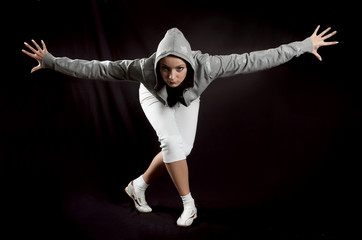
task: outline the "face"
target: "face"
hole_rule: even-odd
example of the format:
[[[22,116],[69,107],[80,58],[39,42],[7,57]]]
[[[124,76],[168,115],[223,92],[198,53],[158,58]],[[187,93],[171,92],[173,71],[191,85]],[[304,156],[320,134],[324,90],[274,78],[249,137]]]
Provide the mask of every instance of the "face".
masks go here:
[[[161,76],[168,86],[174,88],[180,86],[183,81],[185,80],[187,73],[187,67],[186,62],[182,59],[178,57],[174,56],[168,56],[161,59],[159,64]]]

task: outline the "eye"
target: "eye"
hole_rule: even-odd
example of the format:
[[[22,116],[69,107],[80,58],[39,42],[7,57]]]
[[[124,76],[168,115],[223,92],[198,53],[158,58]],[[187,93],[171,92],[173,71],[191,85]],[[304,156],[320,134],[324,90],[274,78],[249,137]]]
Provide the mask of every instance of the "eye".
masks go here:
[[[164,71],[169,71],[169,68],[166,66],[161,66],[161,70]]]
[[[186,68],[182,66],[178,66],[180,67],[177,67],[177,71],[180,72],[184,70]]]

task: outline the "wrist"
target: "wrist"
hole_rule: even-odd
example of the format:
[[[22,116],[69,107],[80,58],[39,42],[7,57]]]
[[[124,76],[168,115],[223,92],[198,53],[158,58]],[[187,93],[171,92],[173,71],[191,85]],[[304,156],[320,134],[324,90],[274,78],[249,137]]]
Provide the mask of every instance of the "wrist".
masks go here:
[[[52,54],[48,52],[48,53],[45,54],[42,60],[42,68],[49,68],[54,69],[55,58]]]

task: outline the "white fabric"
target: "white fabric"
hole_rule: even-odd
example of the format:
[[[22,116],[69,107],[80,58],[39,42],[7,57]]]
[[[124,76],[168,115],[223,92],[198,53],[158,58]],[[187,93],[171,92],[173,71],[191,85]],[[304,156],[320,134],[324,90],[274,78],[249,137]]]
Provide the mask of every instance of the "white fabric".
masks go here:
[[[134,187],[137,189],[136,192],[137,194],[137,190],[139,190],[144,192],[147,188],[150,185],[146,183],[143,178],[142,175],[140,176],[134,180],[133,181]]]
[[[168,163],[184,160],[190,153],[193,146],[196,133],[197,124],[200,101],[199,97],[187,107],[181,104],[176,104],[173,108],[163,104],[155,97],[141,84],[139,90],[140,103],[145,114],[155,131],[158,137],[163,156],[163,162]]]
[[[182,196],[181,197],[183,204],[184,209],[193,209],[197,208],[195,206],[194,200],[191,195],[191,191],[189,194]]]

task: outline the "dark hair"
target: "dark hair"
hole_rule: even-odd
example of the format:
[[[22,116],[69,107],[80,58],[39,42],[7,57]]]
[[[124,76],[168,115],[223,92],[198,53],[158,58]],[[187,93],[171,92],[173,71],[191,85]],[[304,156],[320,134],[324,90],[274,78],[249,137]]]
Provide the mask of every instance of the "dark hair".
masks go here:
[[[194,71],[191,65],[186,61],[185,60],[187,67],[187,73],[185,79],[182,84],[185,89],[188,88],[193,87],[194,85]]]

